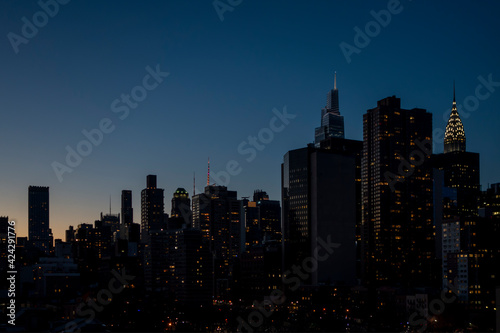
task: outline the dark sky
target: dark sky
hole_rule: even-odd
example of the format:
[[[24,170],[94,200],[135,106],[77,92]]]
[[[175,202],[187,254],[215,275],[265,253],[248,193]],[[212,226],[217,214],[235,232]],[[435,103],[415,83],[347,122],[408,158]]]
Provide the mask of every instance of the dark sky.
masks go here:
[[[333,87],[333,72],[337,72],[341,114],[345,116],[346,138],[362,139],[362,115],[380,99],[393,95],[400,96],[403,108],[423,107],[434,114],[435,152],[442,152],[442,133],[452,101],[452,86],[455,79],[458,104],[468,103],[461,113],[466,133],[468,150],[481,153],[481,181],[484,189],[488,183],[500,182],[496,169],[500,162],[499,152],[500,62],[499,2],[380,1],[376,2],[318,1],[264,1],[246,0],[224,12],[222,22],[212,1],[125,1],[115,2],[71,0],[50,17],[39,13],[42,9],[36,1],[1,1],[0,6],[0,57],[0,111],[0,214],[16,220],[19,236],[27,234],[28,185],[50,186],[51,224],[56,238],[63,238],[63,232],[70,224],[91,223],[108,210],[110,195],[113,213],[118,213],[121,189],[132,189],[136,223],[140,221],[140,190],[144,188],[147,174],[158,174],[158,186],[166,189],[166,210],[170,210],[170,198],[177,187],[184,187],[192,194],[194,171],[199,192],[206,182],[206,162],[210,156],[212,174],[226,170],[228,161],[238,161],[240,173],[230,178],[228,187],[242,196],[251,196],[255,189],[267,190],[272,199],[280,199],[280,164],[285,153],[313,141],[315,127],[319,125],[321,108],[325,105],[327,91]],[[102,125],[112,132],[94,136],[98,146],[79,146],[89,154],[59,180],[53,168],[54,162],[66,165],[67,146],[74,150],[84,139],[83,130],[90,131]],[[285,109],[296,117],[269,137],[270,121]],[[251,154],[238,152],[250,148],[248,136],[258,136],[259,132],[266,141],[250,162]],[[348,61],[340,47],[348,45],[357,48]],[[128,105],[121,98],[132,93],[141,101]],[[165,74],[156,81],[147,74],[158,69]],[[367,29],[369,39],[355,38],[357,31]],[[28,29],[35,19],[39,26],[36,32]],[[376,12],[383,24],[375,23]],[[237,0],[218,2],[238,4]],[[483,81],[494,81],[484,88]]]

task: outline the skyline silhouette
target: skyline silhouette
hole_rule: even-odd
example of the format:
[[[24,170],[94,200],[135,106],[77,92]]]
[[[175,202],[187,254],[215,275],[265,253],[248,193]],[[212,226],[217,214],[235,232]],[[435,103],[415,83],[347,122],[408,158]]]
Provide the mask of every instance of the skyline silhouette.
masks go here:
[[[27,235],[28,215],[28,185],[49,186],[51,195],[51,226],[55,238],[63,238],[66,226],[92,222],[109,209],[110,194],[114,213],[119,212],[121,189],[132,189],[135,223],[141,219],[138,205],[146,174],[158,174],[158,186],[166,190],[166,212],[170,207],[169,197],[179,186],[191,192],[193,171],[198,179],[198,191],[202,191],[208,155],[213,175],[226,170],[228,161],[236,160],[242,171],[231,178],[228,188],[245,197],[260,187],[274,199],[280,199],[279,166],[285,152],[314,141],[313,132],[325,103],[325,94],[333,88],[335,70],[340,94],[340,111],[345,121],[345,138],[362,139],[362,114],[376,105],[376,101],[394,95],[400,97],[407,108],[421,107],[433,114],[433,127],[444,131],[451,106],[453,79],[456,83],[457,105],[463,105],[467,96],[474,96],[481,77],[485,80],[500,81],[498,69],[498,33],[495,14],[499,5],[491,4],[489,9],[465,2],[455,5],[401,1],[402,10],[358,53],[352,54],[348,64],[339,45],[342,41],[355,46],[356,26],[362,30],[374,17],[371,12],[386,9],[386,4],[338,4],[323,2],[317,4],[255,1],[243,2],[221,20],[209,1],[195,9],[182,2],[123,3],[117,16],[115,5],[71,2],[60,6],[59,12],[15,53],[7,37],[0,46],[4,60],[2,65],[3,117],[0,127],[3,155],[0,198],[0,214],[16,220],[20,236]],[[481,154],[481,188],[499,181],[495,171],[500,159],[498,147],[500,122],[495,112],[500,104],[500,95],[494,85],[480,93],[490,93],[468,117],[461,116],[467,135],[468,150]],[[76,149],[78,143],[86,138],[82,132],[99,128],[102,119],[110,119],[113,132],[103,134],[101,143],[59,182],[52,166],[54,160],[63,163],[67,154],[66,145]],[[275,109],[282,111],[285,106],[295,116],[250,163],[237,147],[268,126]],[[0,26],[2,32],[21,34],[24,16],[30,20],[41,7],[34,3],[0,4],[5,17]],[[134,108],[122,100],[122,94],[131,94],[136,86],[146,86],[147,96]],[[151,90],[154,80],[142,80],[157,67],[168,75]],[[118,99],[122,111],[114,112],[111,104]],[[441,152],[443,146],[439,141],[434,152]],[[123,107],[128,107],[129,113],[124,117]],[[139,100],[142,90],[135,89]]]

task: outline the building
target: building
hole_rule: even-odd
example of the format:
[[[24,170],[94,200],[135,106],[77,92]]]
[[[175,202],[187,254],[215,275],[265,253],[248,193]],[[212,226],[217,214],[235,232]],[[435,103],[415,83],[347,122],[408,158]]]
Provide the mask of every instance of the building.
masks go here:
[[[132,191],[130,190],[122,190],[121,199],[121,223],[125,225],[131,225],[133,222],[133,217],[132,196]]]
[[[494,183],[496,184],[491,184],[489,188],[485,191],[481,192],[479,215],[482,217],[500,217],[500,183]]]
[[[44,253],[49,254],[52,249],[53,244],[52,235],[49,222],[49,187],[35,186],[29,186],[28,203],[29,207],[28,212],[29,226],[29,241],[37,248],[43,251]]]
[[[114,236],[120,229],[120,214],[105,214],[101,213],[101,219],[95,221],[94,226],[94,247],[97,251],[99,259],[104,258],[111,257],[114,252]]]
[[[202,237],[201,231],[193,228],[187,228],[183,229],[171,230],[167,232],[168,238],[168,254],[167,259],[169,270],[169,282],[172,295],[176,301],[184,305],[193,306],[208,305],[212,304],[213,283],[212,276],[212,254],[210,253],[208,241]]]
[[[477,216],[478,211],[478,202],[480,194],[480,186],[479,153],[466,152],[466,139],[464,127],[457,110],[454,89],[452,108],[446,128],[444,142],[444,154],[438,154],[433,157],[434,161],[434,167],[444,172],[444,186],[456,189],[457,193],[457,213],[459,217]]]
[[[56,299],[65,298],[69,299],[77,296],[77,291],[80,285],[80,274],[78,271],[78,265],[74,263],[72,259],[61,257],[45,257],[40,259],[38,263],[33,268],[34,273],[35,289],[39,297],[46,297],[50,299]]]
[[[438,282],[435,252],[433,217],[432,170],[430,161],[432,137],[432,115],[423,109],[401,109],[400,99],[393,96],[378,101],[376,107],[367,111],[363,118],[362,192],[362,252],[364,280],[367,284],[421,286],[431,285]]]
[[[362,142],[338,138],[329,138],[320,144],[321,148],[315,148],[312,144],[307,147],[290,151],[285,154],[282,166],[282,224],[284,260],[284,272],[296,265],[301,265],[309,258],[314,257],[314,252],[327,240],[334,243],[336,247],[325,260],[318,262],[318,268],[301,283],[311,285],[328,284],[354,284],[356,277],[356,239],[357,209],[359,197],[356,174]]]
[[[147,175],[147,187],[141,191],[141,238],[142,242],[147,243],[148,237],[149,234],[154,231],[159,231],[165,228],[164,201],[164,189],[157,188],[157,179],[156,175]]]
[[[261,244],[265,241],[274,240],[280,243],[282,238],[281,227],[281,206],[279,200],[269,200],[269,197],[265,191],[259,190],[255,190],[253,196],[253,201],[244,198],[242,201],[243,205],[243,226],[246,228],[244,234],[245,238],[243,241],[245,248],[253,244],[254,245]]]
[[[171,202],[171,214],[169,218],[168,225],[168,229],[170,230],[182,228],[183,225],[190,226],[191,224],[192,213],[191,212],[191,201],[188,192],[183,188],[178,188],[173,194]]]
[[[237,191],[229,191],[226,186],[207,185],[203,193],[193,196],[193,227],[201,231],[202,237],[209,241],[209,249],[213,255],[214,275],[214,293],[218,298],[226,299],[229,297],[233,280],[233,269],[237,258],[242,251],[241,241],[242,229],[241,214],[242,216],[242,205],[241,200],[237,200]]]
[[[315,143],[316,147],[319,147],[321,141],[326,139],[330,137],[340,138],[344,138],[344,118],[340,115],[339,108],[339,103],[338,90],[336,84],[336,74],[335,72],[334,83],[334,89],[329,91],[327,94],[327,104],[321,111],[321,126],[315,129]]]

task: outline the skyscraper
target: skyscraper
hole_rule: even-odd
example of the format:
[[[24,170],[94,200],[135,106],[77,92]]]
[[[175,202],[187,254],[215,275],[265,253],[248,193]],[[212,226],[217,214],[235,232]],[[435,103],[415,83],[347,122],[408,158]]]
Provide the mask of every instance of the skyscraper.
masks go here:
[[[164,210],[164,190],[157,188],[156,175],[147,175],[147,187],[141,191],[141,237],[143,260],[145,282],[147,290],[163,290],[166,286],[161,282],[164,281],[162,273],[165,268],[165,255],[164,250],[166,238],[165,239],[166,225]]]
[[[171,202],[171,214],[169,218],[168,225],[168,230],[175,229],[180,229],[183,225],[190,226],[191,224],[191,216],[192,218],[191,209],[191,201],[188,192],[183,188],[178,188],[173,194]]]
[[[149,235],[152,232],[161,230],[165,228],[164,203],[164,189],[157,188],[157,179],[156,175],[147,175],[147,187],[141,191],[141,240],[146,243]]]
[[[311,285],[326,284],[353,284],[356,277],[356,233],[358,193],[356,180],[358,157],[361,150],[361,142],[347,139],[335,138],[336,140],[323,140],[321,148],[315,148],[312,144],[307,147],[290,151],[285,154],[282,166],[282,224],[284,260],[284,272],[314,257],[314,251],[325,241],[335,243],[337,247],[324,261],[318,262],[317,269],[302,283]]]
[[[209,241],[211,251],[214,257],[214,293],[217,297],[222,298],[226,297],[230,293],[232,282],[232,274],[235,261],[242,249],[241,242],[241,217],[242,207],[241,200],[237,200],[237,191],[228,191],[227,187],[223,186],[210,185],[205,187],[205,192],[193,196],[193,227],[201,231],[203,238]]]
[[[363,117],[362,193],[362,244],[364,276],[366,283],[395,285],[399,284],[412,286],[419,285],[427,285],[437,282],[437,277],[432,274],[436,270],[432,202],[432,170],[430,161],[432,137],[432,115],[423,109],[414,109],[408,110],[400,108],[400,99],[393,96],[377,101],[377,108],[369,109]]]
[[[443,214],[442,234],[442,249],[443,287],[455,284],[458,291],[458,301],[467,305],[469,309],[488,313],[490,305],[494,303],[495,286],[498,285],[498,261],[500,251],[496,241],[499,235],[500,224],[498,219],[479,217],[480,191],[479,154],[466,151],[466,137],[464,127],[459,115],[456,104],[454,86],[452,108],[446,128],[444,143],[444,153],[433,156],[435,170],[443,175],[443,187],[455,193],[455,207],[451,214]],[[443,205],[443,213],[447,207]],[[485,212],[483,208],[481,215]],[[450,244],[450,234],[452,243]]]
[[[49,187],[35,186],[29,186],[29,195],[28,199],[29,207],[28,213],[29,225],[29,241],[37,248],[48,254],[52,247],[52,239],[51,230],[49,224]]]
[[[444,180],[445,186],[456,189],[457,193],[457,204],[458,216],[477,216],[478,204],[480,193],[480,186],[479,153],[466,152],[466,138],[464,128],[456,107],[455,94],[454,89],[452,109],[446,128],[444,142],[444,154],[438,154],[433,157],[434,161],[434,167],[444,172]]]
[[[466,152],[466,140],[464,128],[456,107],[455,90],[455,85],[453,88],[453,101],[452,108],[445,132],[444,145],[444,153],[459,152]]]
[[[133,222],[133,217],[132,196],[132,191],[128,190],[122,190],[121,201],[121,223],[127,225],[131,225]]]
[[[330,137],[344,138],[344,118],[340,115],[339,108],[339,103],[338,90],[336,84],[336,74],[335,72],[334,83],[334,89],[330,90],[327,94],[327,104],[321,111],[321,126],[315,129],[315,143],[316,147],[319,147],[321,141]]]

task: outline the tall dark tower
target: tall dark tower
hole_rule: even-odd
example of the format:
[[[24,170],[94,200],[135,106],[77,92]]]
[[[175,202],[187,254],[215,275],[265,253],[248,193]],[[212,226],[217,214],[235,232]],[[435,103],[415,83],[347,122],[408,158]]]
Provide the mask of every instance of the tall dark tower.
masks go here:
[[[147,175],[147,187],[141,191],[141,240],[146,243],[149,235],[152,231],[159,231],[165,228],[164,203],[164,189],[157,188],[156,175]]]
[[[29,223],[29,239],[32,244],[46,253],[49,253],[52,247],[52,237],[49,222],[49,187],[35,186],[29,186],[29,199],[28,197],[29,207],[28,215]]]
[[[193,202],[192,206],[193,212],[193,227],[201,231],[202,237],[209,243],[210,249],[214,257],[214,277],[215,281],[213,291],[215,296],[220,297],[226,297],[231,292],[233,280],[233,268],[241,251],[242,246],[241,241],[242,226],[241,221],[242,203],[237,198],[237,192],[228,190],[225,186],[210,185],[205,187],[204,193],[197,194],[192,198]]]
[[[455,95],[455,88],[454,86],[452,110],[446,128],[444,142],[444,154],[439,154],[434,156],[434,167],[444,171],[444,186],[456,189],[457,193],[457,202],[458,216],[477,216],[478,205],[478,201],[480,194],[480,162],[478,153],[466,152],[466,139],[463,125],[458,113],[456,106]]]
[[[352,285],[356,278],[356,234],[358,197],[357,170],[362,143],[358,141],[332,137],[321,142],[321,147],[317,148],[312,145],[302,148],[289,151],[284,155],[282,167],[282,232],[284,269],[298,265],[314,256],[313,250],[328,238],[333,243],[340,245],[326,260],[320,263],[304,284],[314,285],[327,284],[335,285],[339,284]]]
[[[362,186],[362,245],[364,276],[366,282],[375,285],[390,285],[425,286],[437,282],[437,276],[433,276],[435,252],[432,203],[433,199],[432,190],[433,186],[430,149],[432,141],[432,115],[423,109],[414,109],[408,110],[400,108],[400,99],[393,96],[377,101],[377,107],[369,110],[363,117],[363,123]]]
[[[323,108],[321,112],[321,126],[315,129],[315,143],[316,147],[319,147],[321,141],[329,138],[330,137],[340,138],[344,138],[344,118],[340,115],[339,108],[339,101],[338,90],[336,84],[336,74],[335,72],[334,83],[334,89],[330,90],[327,94],[327,102],[326,107]]]
[[[125,225],[131,225],[133,222],[133,218],[132,197],[132,191],[130,190],[124,190],[122,191],[121,200],[121,223]]]

